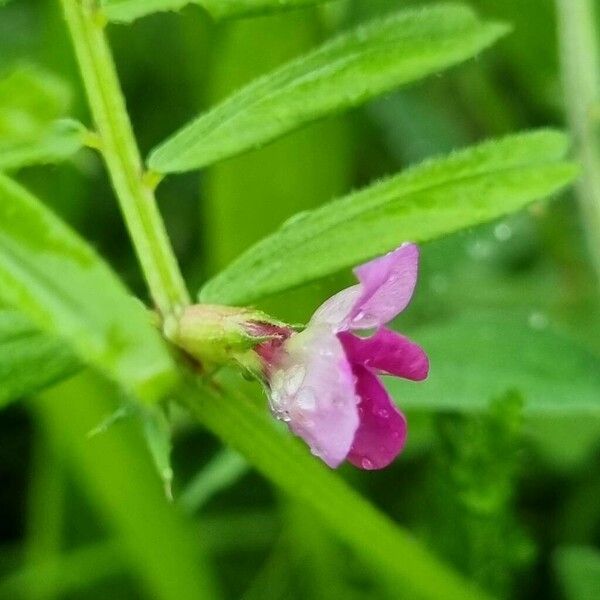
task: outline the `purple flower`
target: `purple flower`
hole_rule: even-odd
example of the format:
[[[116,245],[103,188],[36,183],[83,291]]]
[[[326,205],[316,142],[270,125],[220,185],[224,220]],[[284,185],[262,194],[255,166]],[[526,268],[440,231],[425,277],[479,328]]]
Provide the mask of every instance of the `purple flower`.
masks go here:
[[[275,416],[288,423],[289,428],[308,443],[312,452],[333,469],[346,460],[363,469],[380,469],[391,463],[404,446],[407,429],[405,416],[398,411],[377,375],[388,374],[417,381],[426,378],[429,368],[427,354],[416,344],[384,326],[408,305],[416,285],[419,251],[415,244],[404,244],[396,250],[354,269],[359,283],[340,292],[328,300],[316,311],[306,329],[290,336],[282,344],[257,349],[265,364],[265,372],[270,390],[270,405]],[[368,338],[354,335],[354,331],[375,330]]]

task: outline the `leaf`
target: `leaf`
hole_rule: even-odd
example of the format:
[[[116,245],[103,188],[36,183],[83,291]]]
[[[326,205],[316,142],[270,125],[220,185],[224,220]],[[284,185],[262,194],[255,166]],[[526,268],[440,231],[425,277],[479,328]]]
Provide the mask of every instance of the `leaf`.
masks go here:
[[[226,448],[218,453],[205,467],[196,474],[179,496],[178,503],[187,514],[194,514],[217,492],[229,486],[238,480],[248,469],[247,463],[238,453]]]
[[[391,584],[392,589],[406,591],[407,597],[431,598],[437,600],[485,600],[487,596],[444,564],[431,553],[409,532],[386,516],[347,485],[339,476],[310,454],[306,446],[288,432],[281,431],[270,416],[265,401],[260,408],[244,394],[238,393],[239,386],[226,383],[223,396],[206,387],[187,390],[182,400],[199,421],[226,443],[241,453],[261,474],[284,490],[290,497],[311,507],[319,518],[385,581]]]
[[[0,310],[0,407],[20,397],[34,393],[55,382],[74,373],[78,369],[79,362],[69,348],[57,339],[42,333],[18,312],[10,310]]]
[[[468,412],[485,410],[490,397],[498,396],[511,389],[517,389],[525,398],[524,410],[527,415],[578,414],[600,417],[600,359],[586,348],[562,334],[555,332],[544,316],[539,314],[525,315],[505,314],[499,311],[480,311],[438,323],[434,323],[410,331],[410,336],[423,346],[430,358],[431,367],[428,379],[417,384],[391,378],[386,380],[386,385],[401,408],[430,411],[452,410]]]
[[[139,18],[156,12],[177,11],[189,4],[196,4],[201,6],[215,18],[240,17],[263,12],[281,10],[326,2],[331,0],[102,0],[103,12],[110,21],[127,23]]]
[[[560,548],[555,554],[554,562],[566,600],[597,600],[600,588],[600,554],[596,548],[572,546]]]
[[[143,409],[141,415],[145,440],[158,473],[162,481],[167,498],[173,500],[172,491],[173,472],[171,464],[172,440],[172,434],[171,427],[166,414],[161,406],[150,406]]]
[[[20,65],[12,70],[0,82],[0,170],[8,170],[34,164],[57,162],[66,159],[82,147],[84,127],[77,121],[64,118],[68,112],[71,96],[68,86],[53,74],[32,65]]]
[[[536,132],[520,134],[489,142],[432,160],[312,211],[301,213],[244,253],[227,268],[206,284],[200,294],[201,301],[228,304],[250,303],[262,297],[279,292],[358,264],[393,249],[405,241],[423,242],[517,211],[533,201],[555,192],[573,180],[577,172],[576,165],[561,160],[566,153],[568,141],[564,135],[555,131],[544,130]]]
[[[101,435],[90,439],[85,435],[105,414],[114,411],[120,401],[120,396],[114,392],[114,388],[89,371],[85,372],[43,393],[34,404],[36,414],[56,449],[71,468],[77,482],[86,494],[91,504],[118,538],[119,547],[128,563],[129,571],[144,587],[138,595],[159,600],[218,600],[219,596],[213,588],[212,578],[204,557],[202,538],[194,529],[195,525],[165,499],[161,483],[138,429],[133,422],[120,424]],[[79,597],[86,592],[79,591]]]
[[[7,177],[0,175],[0,297],[30,318],[40,329],[65,340],[82,360],[95,366],[120,383],[127,390],[135,392],[145,399],[152,400],[162,395],[174,379],[174,366],[167,350],[140,303],[129,295],[122,284],[89,246],[24,189]]]
[[[401,12],[373,22],[341,35],[317,49],[286,64],[275,71],[256,80],[176,133],[152,152],[149,159],[150,168],[160,173],[179,172],[201,167],[259,146],[311,121],[359,104],[400,85],[415,81],[474,56],[508,31],[504,24],[481,22],[470,9],[456,5],[449,5]]]
[[[39,138],[17,141],[0,144],[0,170],[6,171],[37,164],[47,164],[60,162],[67,159],[83,147],[85,127],[76,121],[66,120],[61,120],[53,123],[47,132],[43,133]]]

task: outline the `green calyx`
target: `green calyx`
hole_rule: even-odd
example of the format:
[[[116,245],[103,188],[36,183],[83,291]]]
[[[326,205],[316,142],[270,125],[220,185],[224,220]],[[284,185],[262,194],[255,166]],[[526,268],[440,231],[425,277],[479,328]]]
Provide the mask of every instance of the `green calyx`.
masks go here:
[[[234,362],[253,372],[261,371],[261,363],[259,355],[253,351],[259,345],[272,340],[285,339],[292,332],[292,328],[262,312],[253,309],[205,304],[198,304],[187,307],[166,333],[171,342],[180,348],[200,364],[203,369],[210,370]]]

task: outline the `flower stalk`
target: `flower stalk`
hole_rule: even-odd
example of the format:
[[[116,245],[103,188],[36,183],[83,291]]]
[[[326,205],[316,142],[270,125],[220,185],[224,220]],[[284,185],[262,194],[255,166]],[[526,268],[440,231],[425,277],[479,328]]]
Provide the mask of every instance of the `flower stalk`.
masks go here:
[[[101,142],[101,150],[128,230],[153,300],[163,318],[178,314],[182,307],[189,303],[189,296],[157,206],[152,184],[145,175],[143,164],[133,132],[112,56],[105,34],[103,21],[95,3],[87,0],[60,0],[72,40],[91,111]]]
[[[578,187],[578,196],[589,247],[596,272],[600,280],[600,143],[598,111],[600,104],[600,52],[594,5],[594,0],[556,0],[560,54],[566,112],[570,127],[575,139],[576,150],[583,168]]]

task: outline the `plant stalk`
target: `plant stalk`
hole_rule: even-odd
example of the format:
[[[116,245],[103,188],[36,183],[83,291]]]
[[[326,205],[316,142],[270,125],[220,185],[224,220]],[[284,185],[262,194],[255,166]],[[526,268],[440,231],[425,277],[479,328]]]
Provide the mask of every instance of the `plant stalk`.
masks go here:
[[[565,106],[570,127],[575,139],[577,153],[583,169],[578,186],[578,195],[584,226],[591,255],[596,272],[600,280],[600,138],[598,132],[600,101],[600,51],[594,4],[595,0],[556,0],[556,7],[558,23],[559,46],[564,92]]]
[[[87,0],[60,0],[71,36],[92,115],[101,139],[101,149],[123,216],[154,303],[163,317],[175,314],[189,302],[189,297],[162,219],[158,210],[150,179],[144,176],[144,168],[134,135],[110,49],[105,34],[102,20],[94,2]]]

